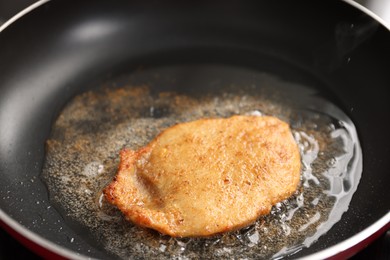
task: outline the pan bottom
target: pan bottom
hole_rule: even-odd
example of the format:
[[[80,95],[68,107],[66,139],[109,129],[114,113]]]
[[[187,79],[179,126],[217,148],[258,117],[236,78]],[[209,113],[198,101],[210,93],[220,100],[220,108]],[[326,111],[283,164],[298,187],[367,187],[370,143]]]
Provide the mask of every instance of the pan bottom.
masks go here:
[[[346,210],[360,180],[362,165],[361,151],[355,128],[349,118],[329,100],[322,98],[320,90],[288,82],[269,74],[232,66],[212,65],[187,65],[138,70],[129,76],[110,81],[99,88],[76,96],[64,109],[53,126],[51,137],[47,142],[47,154],[42,176],[48,187],[51,199],[71,226],[76,224],[89,231],[85,236],[112,254],[124,258],[134,257],[157,258],[185,257],[214,258],[238,256],[252,258],[276,258],[292,254],[312,244],[338,221]],[[101,191],[115,175],[119,160],[119,151],[125,147],[135,150],[145,145],[161,131],[174,124],[209,117],[227,117],[236,114],[273,115],[289,123],[300,149],[303,167],[300,188],[291,198],[274,206],[270,214],[260,218],[252,225],[241,230],[209,238],[176,239],[161,235],[156,232],[138,227],[124,220],[120,212],[105,201]]]

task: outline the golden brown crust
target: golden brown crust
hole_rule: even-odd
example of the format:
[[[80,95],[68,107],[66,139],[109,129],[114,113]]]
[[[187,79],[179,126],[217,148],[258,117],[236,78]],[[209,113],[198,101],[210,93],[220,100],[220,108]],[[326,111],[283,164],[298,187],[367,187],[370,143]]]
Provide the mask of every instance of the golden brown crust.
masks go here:
[[[268,213],[273,205],[291,196],[297,188],[300,178],[300,157],[298,148],[287,124],[274,117],[234,116],[226,119],[204,119],[176,125],[165,130],[146,146],[137,151],[125,150],[121,151],[121,160],[118,172],[113,182],[105,188],[104,193],[107,199],[124,213],[127,219],[141,226],[152,228],[164,234],[182,237],[207,236],[240,228],[252,223],[260,216]]]

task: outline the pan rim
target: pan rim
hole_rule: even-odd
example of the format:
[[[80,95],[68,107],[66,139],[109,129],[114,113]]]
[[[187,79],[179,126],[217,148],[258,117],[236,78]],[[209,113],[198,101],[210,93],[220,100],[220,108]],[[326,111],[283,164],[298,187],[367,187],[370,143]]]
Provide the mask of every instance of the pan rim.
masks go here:
[[[363,5],[359,3],[354,0],[341,0],[344,2],[356,8],[370,16],[381,24],[388,30],[390,31],[390,24],[388,23],[381,17]],[[38,7],[52,0],[38,0],[38,1],[31,5],[27,7],[12,17],[3,24],[0,27],[0,32],[1,32],[10,25],[17,20],[26,14],[32,11]]]
[[[0,224],[4,223],[4,224],[17,233],[31,242],[32,244],[37,245],[42,247],[46,250],[54,253],[60,256],[70,259],[80,260],[85,259],[89,259],[91,258],[79,253],[75,253],[75,252],[57,244],[46,239],[22,225],[8,215],[0,208]]]
[[[390,210],[388,213],[365,229],[359,232],[353,236],[333,246],[327,248],[316,253],[306,256],[305,256],[300,259],[327,259],[338,255],[345,251],[351,250],[355,246],[361,243],[363,243],[372,236],[376,234],[381,235],[378,232],[390,225]],[[353,254],[358,252],[350,252]]]
[[[325,259],[336,256],[345,251],[351,250],[355,246],[365,242],[368,239],[374,235],[380,235],[380,231],[390,225],[390,211],[388,213],[365,229],[351,237],[335,245],[316,253],[305,256],[299,259]],[[0,208],[0,220],[4,222],[8,227],[30,241],[34,244],[44,247],[45,249],[58,255],[64,257],[71,259],[78,259],[82,260],[91,258],[75,252],[50,241],[31,231],[17,222],[9,216]],[[351,251],[352,255],[357,252]]]
[[[16,21],[28,13],[32,11],[45,3],[51,1],[49,0],[40,0],[27,7],[12,17],[3,24],[0,27],[0,33],[9,26]]]
[[[375,20],[379,22],[382,25],[388,30],[390,31],[390,24],[381,17],[363,5],[357,2],[355,1],[357,0],[341,0],[344,2],[356,8],[370,16]]]
[[[354,246],[363,243],[371,237],[377,234],[387,228],[390,228],[390,211],[387,213],[378,220],[353,236],[333,246],[327,248],[316,253],[302,257],[301,259],[324,259],[332,257],[335,257],[345,251],[352,250]],[[48,251],[52,252],[60,256],[71,259],[92,259],[84,254],[81,254],[43,238],[42,236],[30,230],[18,222],[8,215],[0,208],[0,227],[7,226],[14,231],[34,244],[42,247]],[[0,26],[0,33],[16,21],[33,10],[52,0],[38,0],[38,1],[19,12]],[[342,1],[363,12],[371,17],[378,22],[390,32],[390,25],[385,20],[366,7],[354,0],[342,0]],[[358,252],[353,250],[352,254]]]

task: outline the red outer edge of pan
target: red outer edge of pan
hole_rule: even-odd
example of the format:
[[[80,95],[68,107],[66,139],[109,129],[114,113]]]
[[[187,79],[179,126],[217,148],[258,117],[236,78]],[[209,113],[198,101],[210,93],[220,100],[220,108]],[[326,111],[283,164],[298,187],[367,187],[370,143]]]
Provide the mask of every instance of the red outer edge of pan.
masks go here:
[[[384,226],[376,232],[371,235],[364,240],[357,244],[344,251],[340,252],[340,253],[329,258],[330,259],[334,260],[343,259],[347,259],[351,257],[365,248],[372,243],[388,230],[390,230],[390,222]]]
[[[29,249],[33,252],[45,259],[62,260],[68,258],[65,258],[42,246],[35,242],[29,239],[21,233],[18,233],[18,232],[7,225],[1,220],[0,221],[0,226],[9,234],[27,248]]]

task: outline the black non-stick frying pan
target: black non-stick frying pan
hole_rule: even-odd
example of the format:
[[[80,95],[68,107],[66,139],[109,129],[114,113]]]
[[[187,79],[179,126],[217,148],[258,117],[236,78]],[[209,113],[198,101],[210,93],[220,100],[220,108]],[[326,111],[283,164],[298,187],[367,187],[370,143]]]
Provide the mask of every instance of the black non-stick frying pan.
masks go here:
[[[0,219],[4,228],[31,245],[32,240],[38,252],[70,258],[112,258],[106,252],[80,234],[83,230],[66,223],[49,200],[47,189],[40,178],[45,154],[44,144],[50,133],[52,123],[67,101],[77,94],[98,86],[118,75],[130,74],[139,67],[163,67],[168,65],[209,64],[227,64],[275,74],[287,81],[311,86],[321,91],[351,118],[357,129],[363,152],[363,172],[358,188],[353,197],[348,210],[339,222],[315,243],[292,256],[297,257],[310,256],[321,258],[350,256],[375,237],[389,228],[390,214],[389,170],[390,166],[390,127],[388,123],[390,116],[389,87],[390,31],[372,18],[343,1],[135,1],[68,1],[40,2],[28,12],[3,28],[0,34]]]

